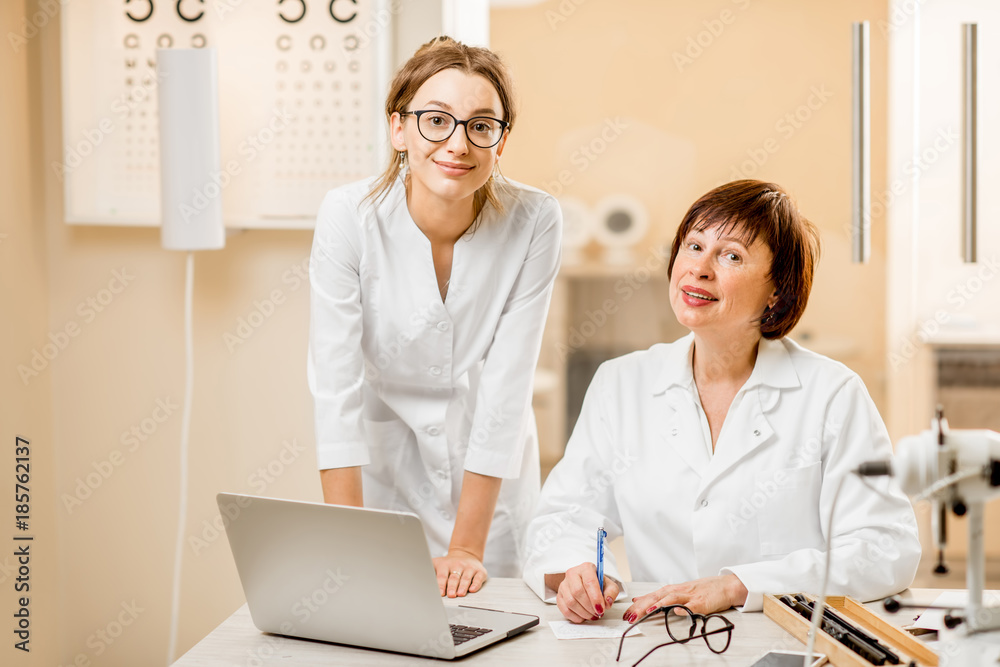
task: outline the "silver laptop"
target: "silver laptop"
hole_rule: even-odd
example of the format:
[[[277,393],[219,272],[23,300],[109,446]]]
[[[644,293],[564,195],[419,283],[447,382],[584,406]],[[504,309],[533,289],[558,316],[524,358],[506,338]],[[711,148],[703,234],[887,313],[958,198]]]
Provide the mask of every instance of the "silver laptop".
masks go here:
[[[381,650],[445,659],[461,657],[538,625],[537,616],[466,607],[448,607],[442,601],[420,519],[413,514],[221,493],[216,496],[222,516],[228,517],[227,534],[254,624],[263,632]]]

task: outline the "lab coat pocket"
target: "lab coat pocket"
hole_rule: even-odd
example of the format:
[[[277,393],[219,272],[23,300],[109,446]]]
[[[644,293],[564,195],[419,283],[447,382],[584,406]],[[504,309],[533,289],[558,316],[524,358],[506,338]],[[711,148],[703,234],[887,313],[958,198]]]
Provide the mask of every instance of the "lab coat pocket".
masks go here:
[[[803,467],[762,471],[755,474],[755,487],[751,503],[755,506],[760,505],[757,515],[761,556],[782,555],[803,548],[824,548],[819,512],[819,496],[821,487],[822,463],[818,461]]]

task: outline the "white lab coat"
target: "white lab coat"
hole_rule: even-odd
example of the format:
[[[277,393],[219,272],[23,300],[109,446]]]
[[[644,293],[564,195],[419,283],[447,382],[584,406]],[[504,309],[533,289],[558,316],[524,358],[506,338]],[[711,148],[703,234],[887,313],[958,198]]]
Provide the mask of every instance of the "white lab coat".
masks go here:
[[[483,561],[493,576],[518,576],[522,562],[524,532],[537,499],[540,484],[537,436],[531,404],[532,384],[553,283],[559,264],[562,214],[553,196],[512,182],[512,193],[504,196],[505,214],[487,205],[476,228],[455,243],[447,300],[442,304],[429,243],[410,216],[401,178],[378,204],[362,203],[372,184],[371,179],[332,190],[319,210],[310,266],[312,294],[308,376],[315,403],[317,458],[320,469],[361,465],[365,506],[413,512],[421,517],[433,557],[447,554],[465,471],[504,478]]]
[[[556,592],[544,587],[544,576],[596,559],[596,528],[604,526],[610,540],[624,534],[632,580],[673,584],[733,572],[750,591],[743,611],[761,610],[763,593],[820,591],[830,506],[839,481],[863,461],[891,457],[891,445],[883,423],[861,380],[844,365],[806,350],[790,340],[760,341],[754,371],[733,400],[712,455],[709,427],[696,392],[691,366],[692,334],[670,344],[662,344],[602,364],[592,382],[565,455],[546,481],[535,517],[529,526],[525,580],[540,597],[552,603]],[[914,513],[908,499],[884,478],[870,482],[880,491],[869,490],[854,474],[845,478],[834,516],[833,556],[828,594],[847,594],[866,601],[895,593],[911,584],[921,553]],[[621,580],[613,555],[607,555],[605,573]]]

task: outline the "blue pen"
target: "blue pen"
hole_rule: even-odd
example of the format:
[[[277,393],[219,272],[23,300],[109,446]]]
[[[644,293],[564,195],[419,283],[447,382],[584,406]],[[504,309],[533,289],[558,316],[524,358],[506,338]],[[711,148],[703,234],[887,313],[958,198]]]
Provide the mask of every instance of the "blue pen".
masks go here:
[[[599,527],[597,533],[597,575],[602,593],[604,590],[604,543],[607,534],[603,527]]]

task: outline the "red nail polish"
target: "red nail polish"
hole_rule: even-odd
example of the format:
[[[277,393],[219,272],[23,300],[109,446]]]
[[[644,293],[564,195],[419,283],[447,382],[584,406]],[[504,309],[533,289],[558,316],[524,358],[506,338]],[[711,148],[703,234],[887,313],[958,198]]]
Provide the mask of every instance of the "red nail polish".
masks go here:
[[[609,608],[613,605],[613,600],[609,595],[607,598],[606,596],[606,601]]]
[[[590,619],[591,621],[595,621],[599,619],[597,618],[599,617],[595,616]]]
[[[646,612],[647,614],[652,612],[658,608],[657,606],[653,606],[649,608],[648,608]]]
[[[603,614],[604,610],[602,605],[598,604],[597,606],[596,604],[596,610],[598,614]]]
[[[628,619],[629,624],[630,623],[634,623],[637,619],[637,615],[635,613],[631,613]]]

